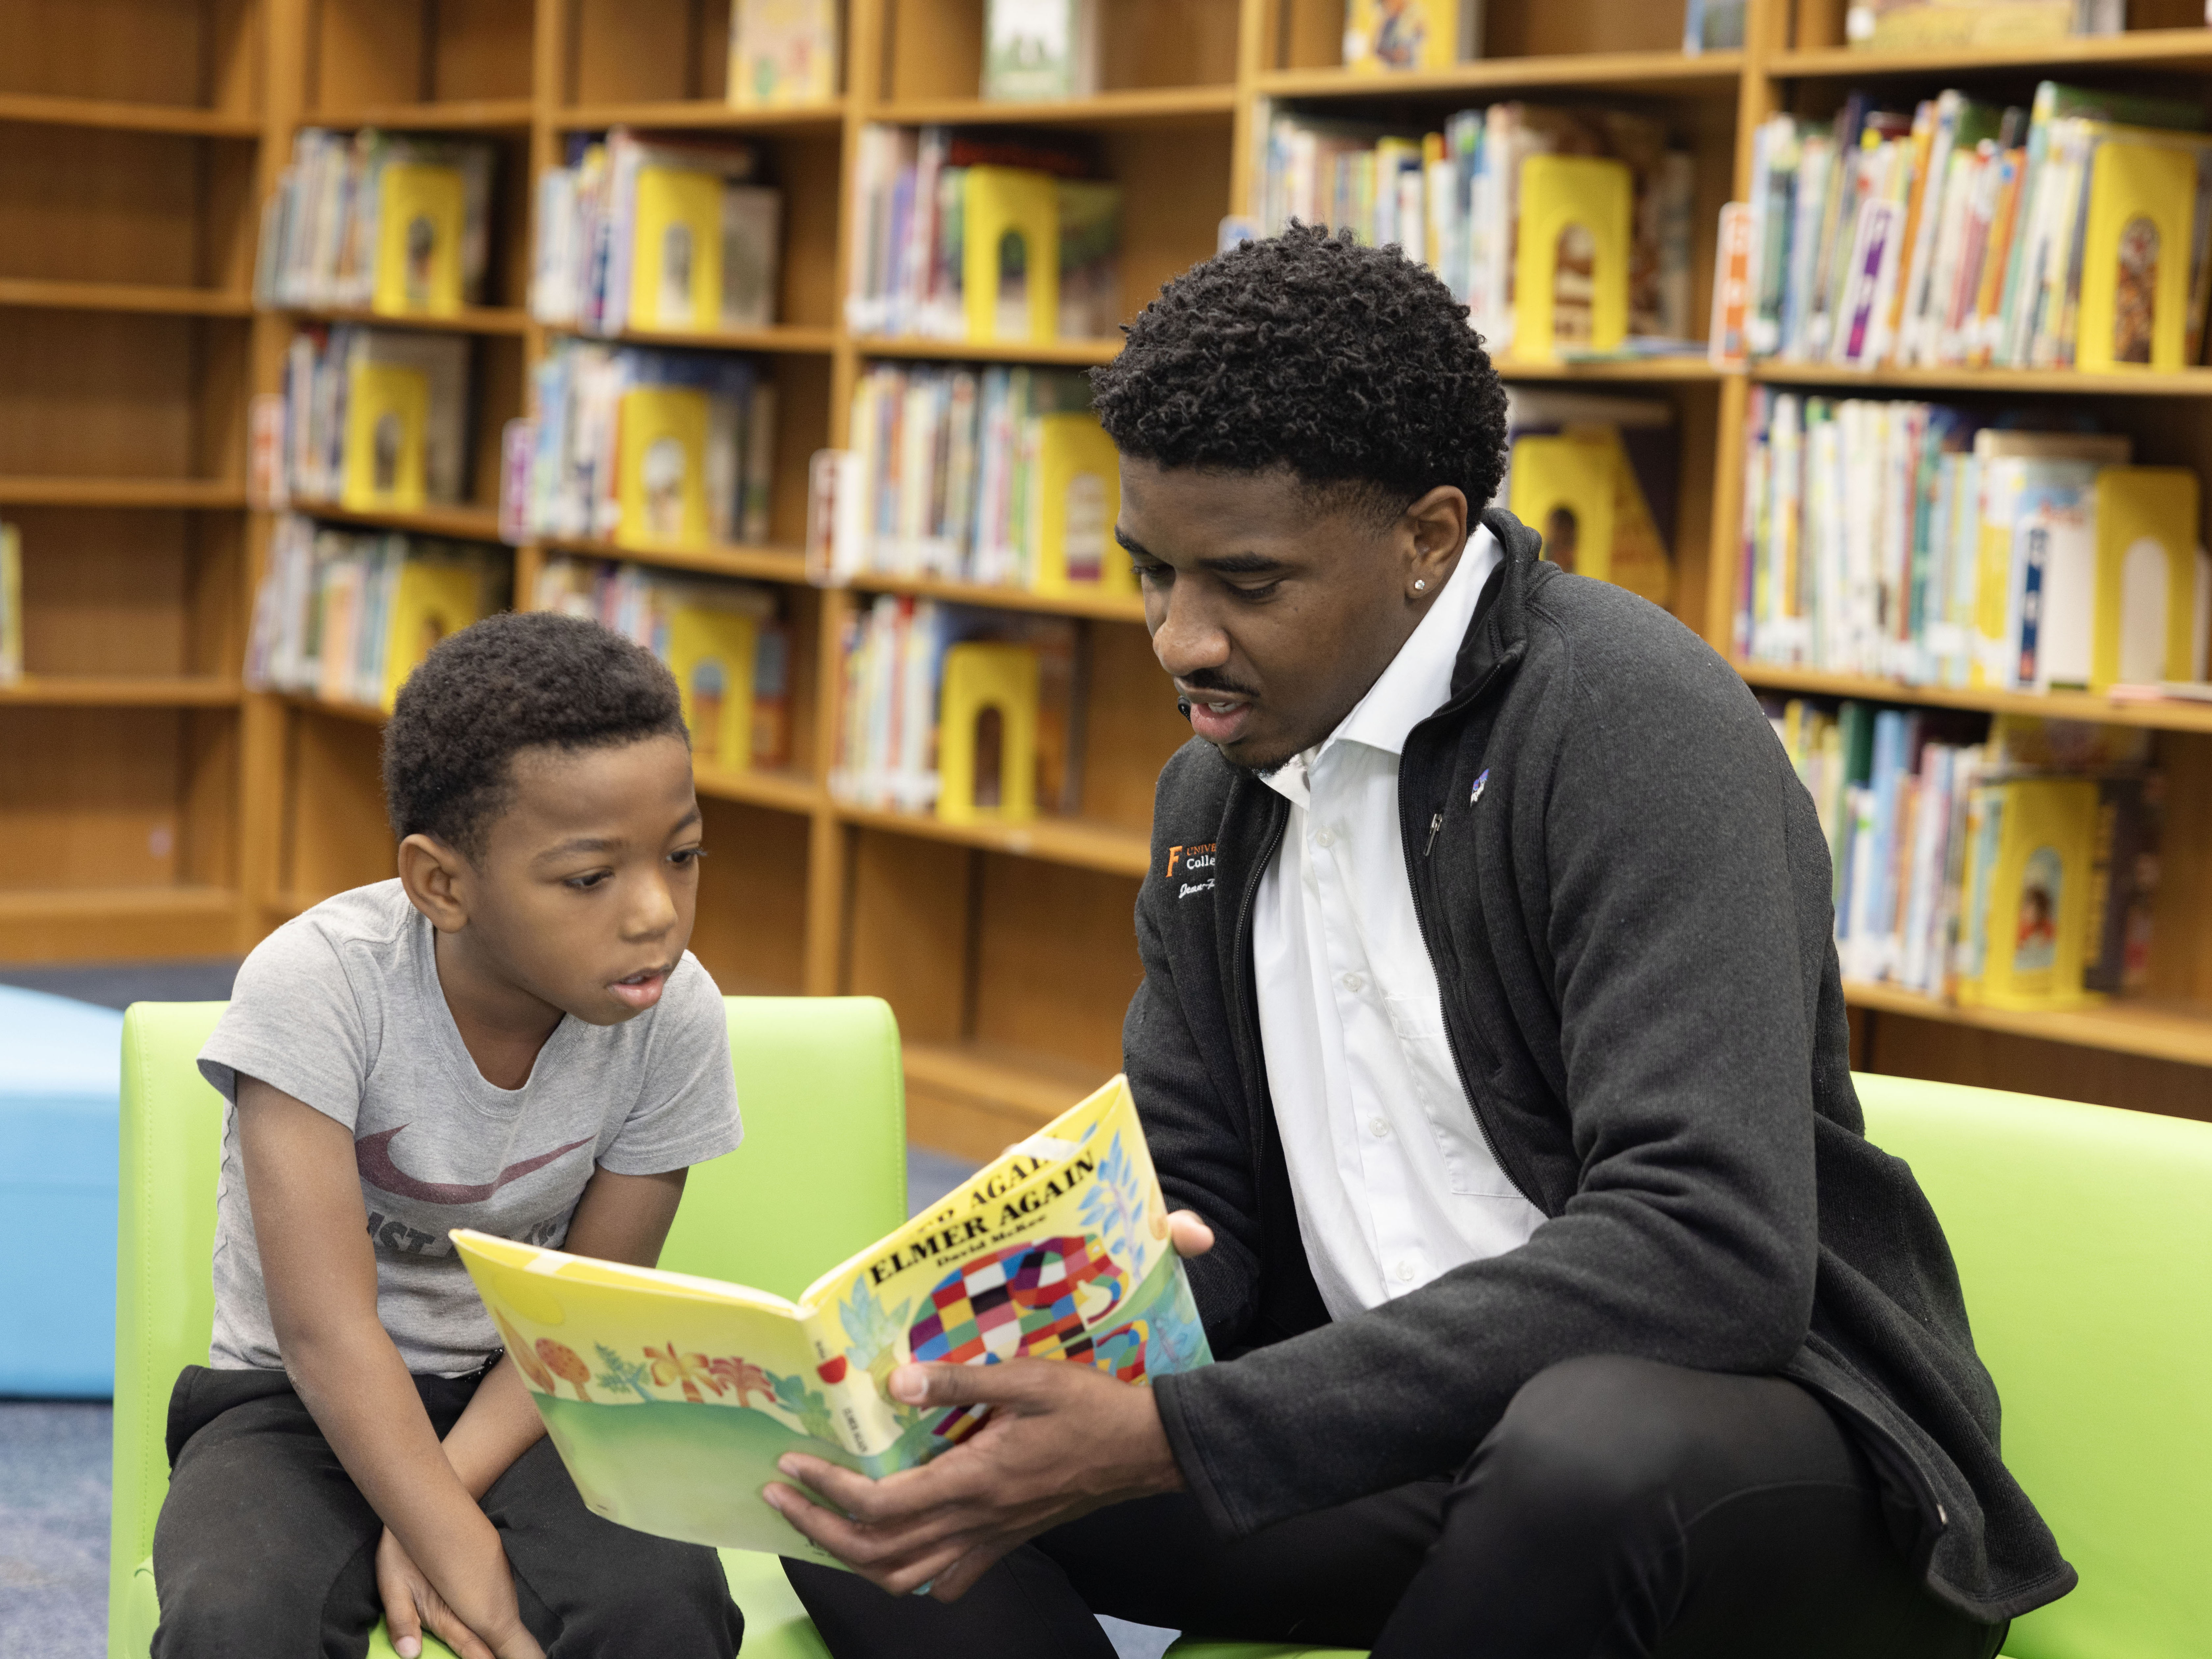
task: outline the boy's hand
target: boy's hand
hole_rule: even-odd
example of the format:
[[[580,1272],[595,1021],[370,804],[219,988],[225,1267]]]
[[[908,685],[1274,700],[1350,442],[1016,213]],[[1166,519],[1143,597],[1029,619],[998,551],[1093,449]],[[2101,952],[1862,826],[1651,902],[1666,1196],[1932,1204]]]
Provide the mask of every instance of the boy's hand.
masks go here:
[[[388,1527],[380,1540],[376,1558],[377,1580],[392,1647],[404,1659],[416,1659],[422,1651],[421,1635],[425,1627],[463,1659],[543,1659],[542,1650],[520,1620],[510,1572],[503,1551],[494,1546],[495,1560],[485,1571],[447,1575],[468,1604],[466,1615],[458,1610],[431,1583]]]

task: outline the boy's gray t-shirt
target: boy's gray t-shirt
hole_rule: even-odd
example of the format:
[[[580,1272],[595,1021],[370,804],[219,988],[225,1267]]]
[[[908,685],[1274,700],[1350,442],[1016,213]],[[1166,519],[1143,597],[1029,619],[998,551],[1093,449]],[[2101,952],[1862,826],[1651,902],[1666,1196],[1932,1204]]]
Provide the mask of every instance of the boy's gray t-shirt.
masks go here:
[[[210,1362],[217,1368],[281,1368],[240,1161],[235,1103],[237,1076],[255,1076],[350,1129],[378,1271],[378,1315],[410,1371],[454,1376],[474,1371],[503,1345],[447,1233],[458,1226],[556,1247],[595,1166],[628,1176],[669,1172],[729,1152],[742,1137],[723,1004],[712,978],[687,951],[653,1009],[606,1028],[564,1016],[520,1090],[501,1090],[483,1077],[464,1044],[439,986],[431,928],[394,879],[340,894],[306,912],[265,939],[242,964],[231,1003],[198,1058],[203,1073],[227,1098],[213,1269],[216,1309]]]

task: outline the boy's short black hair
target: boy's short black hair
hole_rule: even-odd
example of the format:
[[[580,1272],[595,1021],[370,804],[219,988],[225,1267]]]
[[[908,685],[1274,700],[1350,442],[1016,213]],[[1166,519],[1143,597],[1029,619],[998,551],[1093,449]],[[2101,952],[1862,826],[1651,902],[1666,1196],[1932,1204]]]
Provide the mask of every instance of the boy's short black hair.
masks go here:
[[[1120,452],[1168,467],[1249,471],[1283,467],[1321,493],[1349,493],[1387,519],[1438,484],[1459,486],[1474,514],[1490,503],[1504,473],[1505,393],[1461,306],[1441,280],[1394,246],[1375,248],[1296,222],[1280,236],[1243,244],[1176,276],[1126,329],[1126,345],[1112,362],[1091,371],[1097,416]]]
[[[652,653],[596,623],[546,611],[496,614],[437,644],[401,688],[384,737],[383,772],[389,818],[397,838],[426,833],[474,859],[481,855],[489,823],[510,804],[513,757],[522,749],[548,744],[571,750],[615,744],[660,735],[688,741],[678,686],[671,672]]]

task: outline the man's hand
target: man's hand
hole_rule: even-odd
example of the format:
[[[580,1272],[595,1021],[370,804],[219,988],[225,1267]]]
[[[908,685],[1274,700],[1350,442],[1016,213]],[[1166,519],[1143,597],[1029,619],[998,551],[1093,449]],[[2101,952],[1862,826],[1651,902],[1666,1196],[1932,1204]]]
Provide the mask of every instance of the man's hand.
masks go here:
[[[927,1465],[877,1481],[818,1459],[793,1453],[779,1461],[781,1472],[829,1499],[834,1509],[812,1501],[794,1486],[770,1485],[764,1497],[803,1534],[886,1590],[902,1595],[925,1589],[940,1602],[956,1601],[991,1565],[1028,1539],[1100,1507],[1183,1486],[1150,1389],[1118,1382],[1086,1366],[1066,1361],[1018,1360],[988,1366],[910,1364],[893,1371],[888,1384],[894,1399],[936,1410],[980,1403],[992,1407],[988,1420],[971,1438]],[[1185,1257],[1203,1254],[1213,1243],[1212,1232],[1194,1213],[1178,1211],[1170,1221],[1174,1248]]]
[[[508,1563],[496,1541],[488,1560],[444,1573],[449,1592],[465,1604],[459,1607],[430,1583],[390,1528],[385,1529],[376,1555],[377,1582],[392,1647],[404,1659],[416,1659],[422,1650],[421,1633],[425,1627],[463,1659],[543,1659],[542,1650],[520,1620]]]

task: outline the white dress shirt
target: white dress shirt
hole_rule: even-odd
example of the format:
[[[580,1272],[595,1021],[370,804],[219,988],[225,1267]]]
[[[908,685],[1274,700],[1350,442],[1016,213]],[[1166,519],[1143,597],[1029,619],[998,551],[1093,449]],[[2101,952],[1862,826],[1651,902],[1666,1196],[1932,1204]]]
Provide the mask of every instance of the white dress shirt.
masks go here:
[[[1308,1259],[1329,1313],[1340,1319],[1419,1287],[1462,1263],[1499,1255],[1522,1243],[1544,1218],[1502,1173],[1473,1114],[1444,1034],[1438,983],[1413,905],[1398,818],[1399,759],[1409,731],[1448,700],[1456,655],[1501,548],[1486,529],[1479,529],[1423,620],[1365,696],[1324,743],[1299,755],[1266,781],[1291,805],[1279,854],[1261,877],[1254,917],[1255,966],[1265,1062]]]

